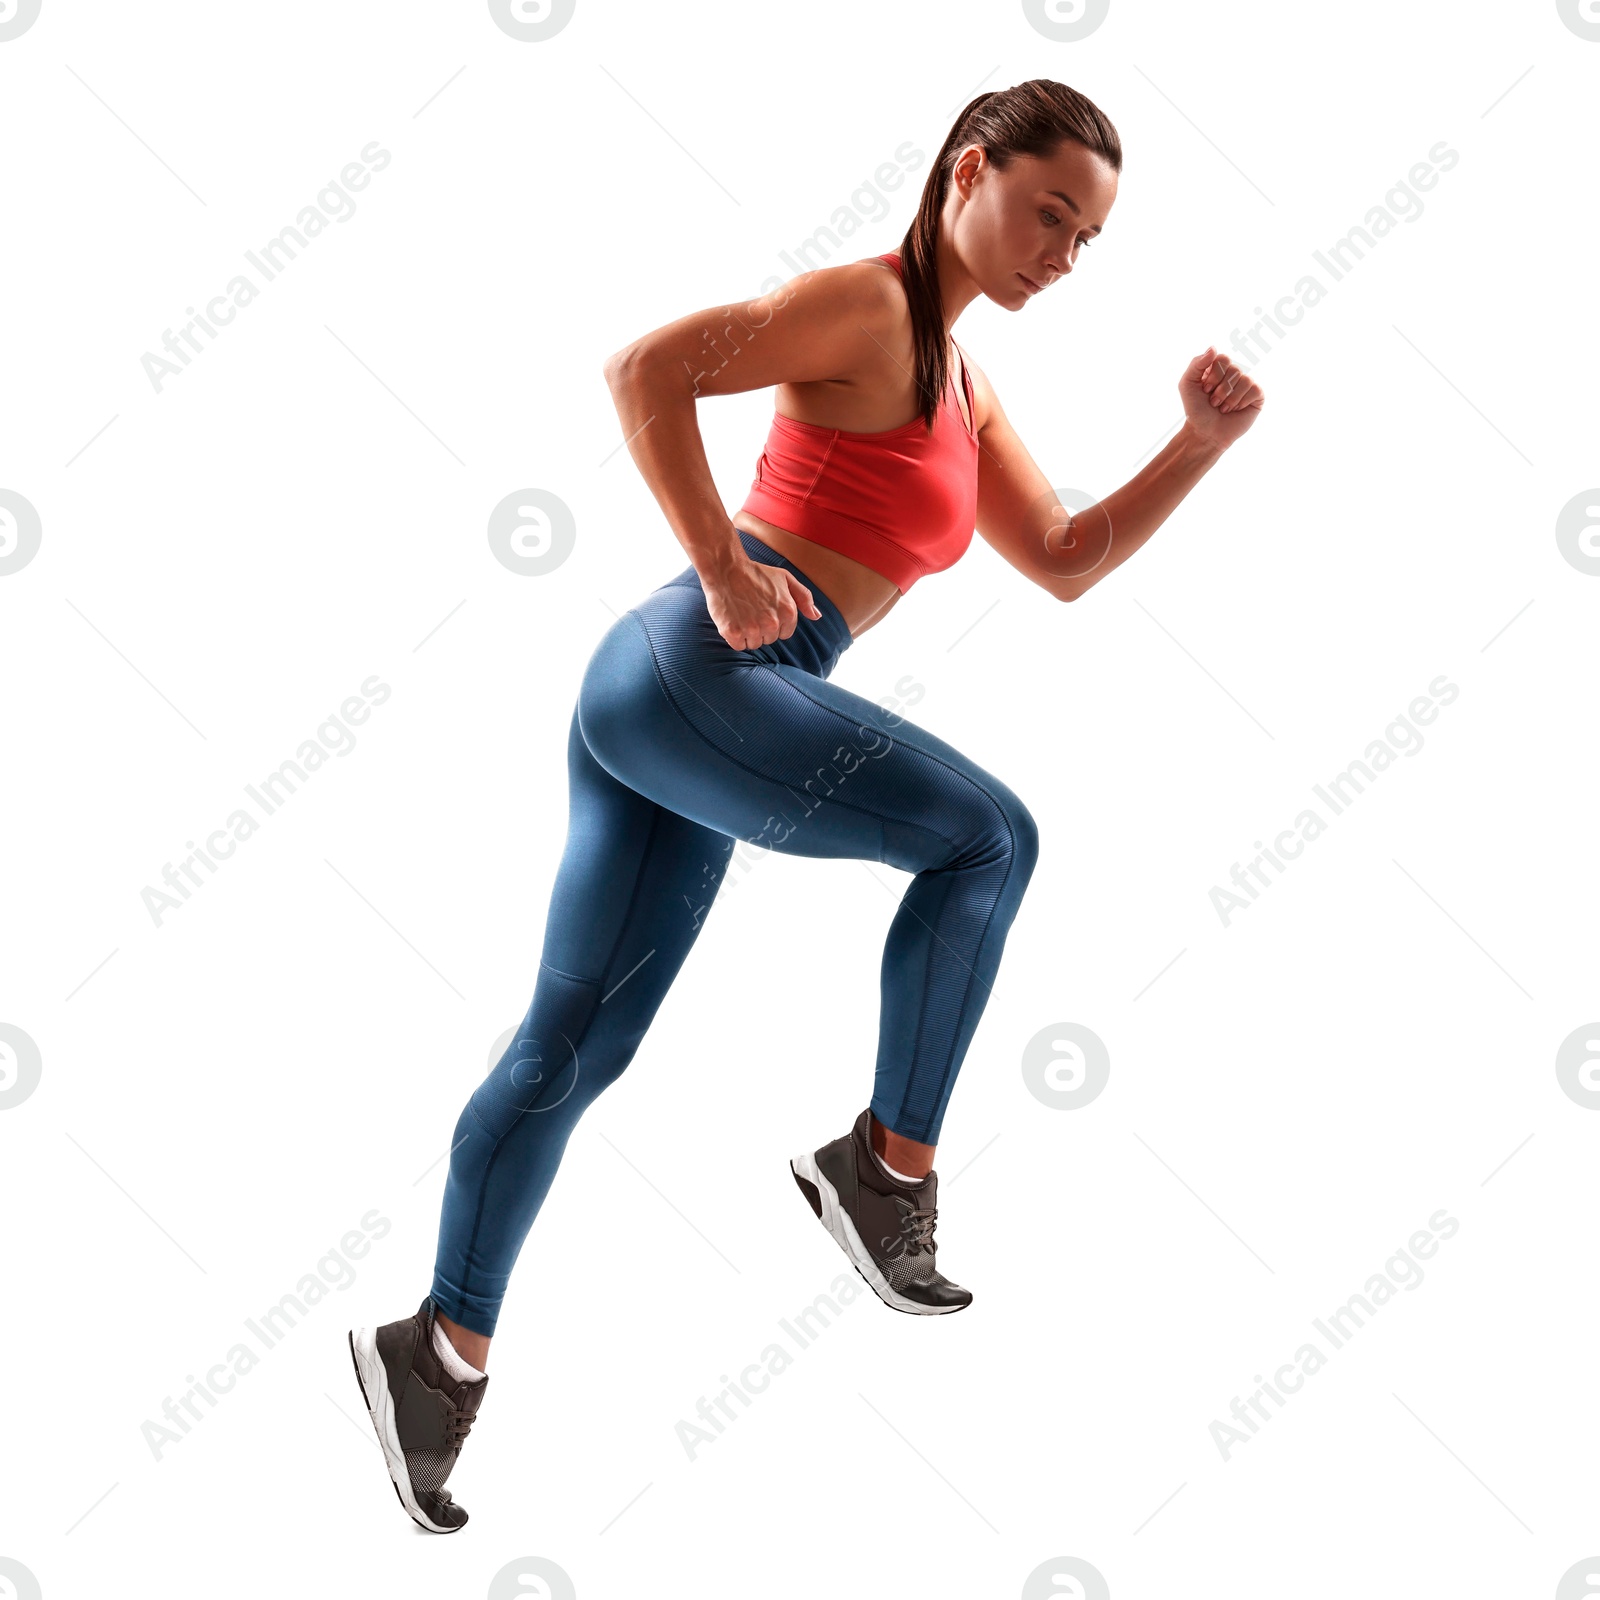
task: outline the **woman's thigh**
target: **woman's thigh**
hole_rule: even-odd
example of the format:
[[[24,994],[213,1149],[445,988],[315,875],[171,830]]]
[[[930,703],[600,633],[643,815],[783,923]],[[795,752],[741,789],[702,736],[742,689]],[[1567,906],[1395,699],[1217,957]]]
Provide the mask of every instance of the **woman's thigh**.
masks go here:
[[[639,793],[713,830],[789,854],[876,860],[912,873],[1000,854],[1033,856],[1038,846],[1033,819],[1013,791],[945,741],[840,685],[772,658],[779,651],[736,651],[717,634],[698,588],[661,588],[615,623],[597,647],[580,690],[578,713],[585,740],[603,767]]]

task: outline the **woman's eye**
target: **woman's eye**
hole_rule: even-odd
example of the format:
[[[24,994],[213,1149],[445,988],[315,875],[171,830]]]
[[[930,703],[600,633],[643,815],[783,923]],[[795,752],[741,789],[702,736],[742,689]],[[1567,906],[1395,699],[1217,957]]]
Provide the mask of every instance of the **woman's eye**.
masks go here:
[[[1042,211],[1041,215],[1052,226],[1059,224],[1061,219],[1053,213],[1046,211]]]

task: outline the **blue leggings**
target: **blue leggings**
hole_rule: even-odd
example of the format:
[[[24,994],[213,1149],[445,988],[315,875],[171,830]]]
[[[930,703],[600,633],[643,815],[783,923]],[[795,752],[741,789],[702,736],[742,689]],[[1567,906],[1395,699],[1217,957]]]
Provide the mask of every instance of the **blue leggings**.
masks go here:
[[[852,638],[838,608],[792,563],[741,529],[743,550],[754,561],[789,569],[812,591],[821,620],[800,616],[792,636],[754,650],[733,650],[718,633],[693,566],[654,591],[606,631],[586,668],[568,737],[569,817],[530,1008],[501,1060],[470,1098],[455,1127],[431,1294],[440,1312],[470,1330],[492,1335],[511,1270],[581,1113],[630,1063],[701,927],[738,840],[795,855],[880,862],[913,875],[887,934],[881,970],[881,1012],[871,1112],[887,1129],[917,1142],[935,1144],[954,1082],[989,995],[1006,937],[1037,859],[1038,830],[1014,792],[938,738],[827,679]]]

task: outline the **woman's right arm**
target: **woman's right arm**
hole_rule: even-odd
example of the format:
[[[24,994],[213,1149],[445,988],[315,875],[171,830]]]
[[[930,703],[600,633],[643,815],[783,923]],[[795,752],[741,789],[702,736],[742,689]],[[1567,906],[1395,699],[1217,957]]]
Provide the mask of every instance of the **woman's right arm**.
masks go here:
[[[717,491],[698,426],[695,402],[702,396],[736,393],[780,384],[846,379],[866,365],[895,314],[879,272],[851,264],[802,274],[770,294],[739,304],[696,312],[644,335],[607,359],[604,371],[631,455],[699,576],[720,634],[733,649],[752,649],[792,634],[801,604],[810,618],[820,616],[808,590],[785,569],[749,561]]]

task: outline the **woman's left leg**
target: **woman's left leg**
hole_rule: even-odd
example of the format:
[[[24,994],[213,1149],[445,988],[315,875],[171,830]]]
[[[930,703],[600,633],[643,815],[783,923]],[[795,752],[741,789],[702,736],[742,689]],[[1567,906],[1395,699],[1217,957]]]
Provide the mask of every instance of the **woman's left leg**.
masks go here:
[[[733,841],[637,793],[603,769],[588,747],[575,709],[568,739],[568,832],[546,915],[540,964],[530,1006],[502,1058],[471,1096],[457,1120],[440,1220],[432,1299],[447,1320],[482,1336],[492,1336],[513,1265],[549,1190],[571,1134],[584,1111],[629,1065],[701,929]]]
[[[722,834],[790,854],[878,861],[913,874],[884,944],[877,1065],[872,1098],[848,1134],[790,1162],[799,1189],[863,1278],[892,1309],[922,1315],[945,1314],[970,1304],[971,1293],[938,1272],[934,1243],[937,1185],[930,1159],[948,1100],[994,982],[1006,938],[1038,856],[1038,830],[1026,806],[1006,785],[939,738],[827,679],[848,635],[841,618],[813,586],[823,620],[800,618],[791,637],[752,651],[730,651],[716,630],[692,568],[618,621],[598,646],[579,697],[585,741],[602,765],[631,789]],[[924,1157],[897,1177],[869,1129],[875,1122]]]
[[[351,1330],[349,1349],[399,1502],[421,1526],[433,1532],[452,1532],[468,1519],[445,1485],[487,1388],[486,1354],[512,1266],[550,1185],[571,1131],[587,1105],[626,1068],[696,937],[732,841],[661,806],[608,774],[587,747],[576,713],[568,734],[569,824],[545,927],[542,958],[531,1004],[502,1060],[472,1094],[456,1125],[440,1225],[433,1285],[415,1314],[387,1325]]]

